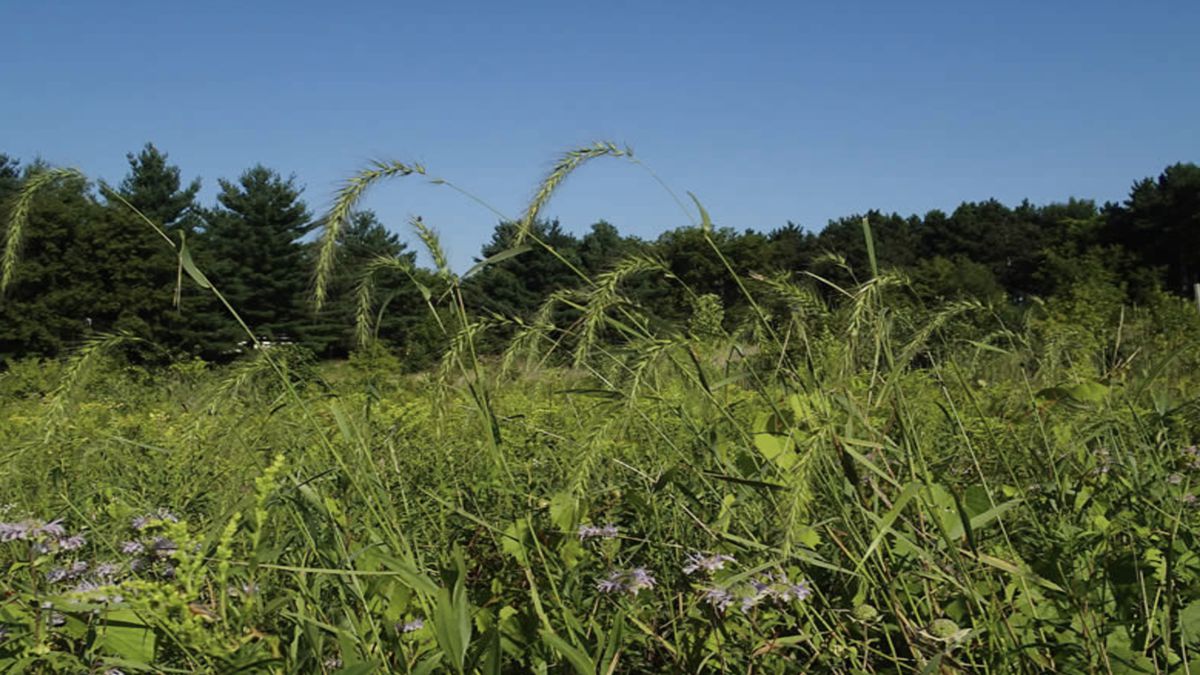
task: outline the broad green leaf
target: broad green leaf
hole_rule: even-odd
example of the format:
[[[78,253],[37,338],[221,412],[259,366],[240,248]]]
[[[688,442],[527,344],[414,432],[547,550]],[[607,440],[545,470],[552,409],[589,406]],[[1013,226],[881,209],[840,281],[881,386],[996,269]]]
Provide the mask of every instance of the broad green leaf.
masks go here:
[[[855,574],[858,574],[889,531],[901,512],[918,492],[920,486],[919,482],[914,481],[907,484],[888,512],[879,523],[874,536],[855,569]]]
[[[563,656],[579,675],[594,675],[597,671],[596,666],[589,655],[582,650],[568,643],[558,636],[545,629],[540,629],[539,634],[543,642]]]
[[[144,624],[135,612],[129,609],[121,609],[107,613],[100,627],[96,643],[103,650],[130,662],[145,664],[147,668],[155,661],[156,635],[152,628]]]
[[[488,266],[492,265],[517,256],[532,250],[531,246],[527,244],[523,244],[518,246],[504,250],[477,263],[470,268],[463,274],[463,279],[469,278],[481,271]]]
[[[180,263],[184,271],[203,289],[211,289],[212,285],[204,274],[195,264],[188,248],[187,249],[186,240],[182,240],[179,251],[179,257]]]
[[[1190,646],[1195,645],[1200,646],[1200,600],[1196,600],[1185,607],[1178,613],[1178,622],[1181,638],[1185,644]]]
[[[701,227],[703,232],[711,232],[714,228],[710,215],[696,196],[696,195],[689,191],[687,193],[696,206],[701,218]]]

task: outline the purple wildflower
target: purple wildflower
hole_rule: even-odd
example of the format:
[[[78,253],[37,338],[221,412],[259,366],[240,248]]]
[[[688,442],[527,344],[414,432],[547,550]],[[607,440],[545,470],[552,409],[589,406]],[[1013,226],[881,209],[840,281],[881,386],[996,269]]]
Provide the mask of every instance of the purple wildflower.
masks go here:
[[[58,539],[58,545],[61,550],[68,551],[73,551],[78,549],[85,545],[86,541],[85,537],[81,534],[77,534],[69,537]]]
[[[613,524],[608,524],[599,527],[588,525],[580,525],[577,532],[580,542],[592,538],[611,539],[617,537],[619,533],[618,527]]]
[[[608,577],[597,582],[597,590],[606,593],[614,593],[621,592],[636,596],[640,590],[653,588],[656,584],[656,579],[644,568],[640,567],[625,571],[616,570],[610,573]]]
[[[57,566],[46,573],[46,580],[50,583],[58,583],[67,579],[69,575],[68,571],[65,569]]]
[[[771,599],[779,603],[786,603],[794,601],[801,601],[809,597],[812,591],[807,581],[803,580],[793,584],[785,573],[770,573],[765,578],[753,580],[750,584],[754,590],[755,604],[764,599]]]
[[[249,596],[255,594],[257,591],[257,587],[254,583],[249,583],[242,584],[240,588],[236,586],[231,586],[227,587],[227,595],[230,597],[236,597],[240,595]]]
[[[1166,482],[1170,485],[1180,485],[1183,481],[1183,475],[1177,472],[1174,472],[1167,477]]]
[[[36,534],[52,537],[58,539],[65,537],[66,533],[65,529],[62,525],[62,519],[57,519],[44,524],[37,528]]]
[[[167,558],[174,554],[178,547],[176,543],[169,539],[164,537],[158,537],[154,539],[152,546],[156,555],[161,558]]]
[[[18,523],[0,523],[0,541],[7,542],[28,539],[34,527],[30,520]]]
[[[125,675],[125,673],[119,669],[115,668],[110,668],[104,672],[104,675]]]
[[[624,575],[621,571],[613,571],[608,577],[597,582],[597,590],[604,593],[613,593],[625,590],[623,579]]]
[[[120,570],[120,566],[111,562],[105,562],[96,566],[94,573],[97,578],[104,581],[110,581],[116,577]]]
[[[100,585],[93,581],[89,580],[82,580],[72,590],[73,592],[80,593],[88,593],[99,589]]]
[[[811,595],[812,591],[807,581],[802,580],[794,584],[786,584],[779,592],[778,597],[783,602],[790,602],[794,600],[801,601],[805,600]]]
[[[720,612],[725,612],[735,599],[735,595],[727,589],[716,587],[706,589],[704,595],[704,599],[712,605]]]
[[[1190,493],[1186,494],[1181,498],[1184,503],[1189,506],[1195,506],[1197,503],[1197,495]]]
[[[629,576],[629,582],[630,592],[635,595],[639,590],[653,588],[657,583],[655,578],[644,568],[639,567],[630,571]]]
[[[396,630],[400,633],[410,633],[419,630],[424,627],[424,621],[420,617],[401,624],[397,624]]]
[[[705,555],[698,553],[692,553],[687,556],[688,563],[683,567],[684,573],[690,575],[700,571],[708,573],[723,569],[726,562],[731,563],[736,562],[732,556],[720,554]]]
[[[145,552],[145,547],[140,541],[125,541],[121,547],[121,553],[128,555],[139,555]]]
[[[132,519],[131,525],[134,530],[141,531],[153,525],[164,523],[176,523],[180,521],[177,516],[169,510],[165,508],[159,508],[155,512],[138,516]]]

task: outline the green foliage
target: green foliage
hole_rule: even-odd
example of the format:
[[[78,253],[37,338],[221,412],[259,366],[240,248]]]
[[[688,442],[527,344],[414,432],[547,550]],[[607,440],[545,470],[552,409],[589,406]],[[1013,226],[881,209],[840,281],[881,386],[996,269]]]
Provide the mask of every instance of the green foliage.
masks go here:
[[[184,250],[189,192],[150,147],[117,195],[176,229],[178,273],[203,302],[196,326],[213,325],[210,350],[246,341],[260,347],[225,366],[180,359],[169,368],[148,367],[124,348],[146,342],[136,334],[60,333],[83,346],[70,359],[14,362],[0,375],[0,668],[15,672],[1188,672],[1200,647],[1200,312],[1141,278],[1124,274],[1145,254],[1105,242],[1105,222],[1090,203],[1008,208],[992,201],[915,219],[869,214],[810,237],[790,227],[764,235],[712,225],[665,232],[653,245],[598,226],[582,240],[535,216],[568,173],[595,156],[625,155],[606,143],[567,154],[534,197],[521,223],[501,223],[479,266],[463,277],[439,262],[436,270],[416,270],[412,255],[369,214],[346,212],[334,239],[327,306],[308,314],[305,270],[317,266],[295,183],[260,167],[221,185],[220,206],[195,233],[197,258]],[[34,286],[54,274],[86,274],[83,263],[58,267],[52,246],[65,245],[64,259],[88,250],[77,243],[116,204],[98,204],[78,178],[50,181],[24,207],[21,259],[3,311],[61,302],[73,312],[91,301],[83,285],[42,283],[81,304],[39,299]],[[325,331],[353,297],[356,350],[348,363],[319,363],[306,345],[264,345],[257,337],[300,339],[324,347],[350,338]],[[438,367],[418,374],[403,373],[413,356],[388,345],[426,345]],[[414,220],[417,236],[435,260],[445,260],[436,232]],[[963,240],[931,255],[942,230],[960,226]]]
[[[198,246],[200,266],[209,268],[208,275],[261,340],[307,343],[306,319],[308,313],[305,293],[309,286],[309,254],[301,238],[312,229],[311,218],[293,178],[284,179],[276,172],[260,165],[245,171],[236,182],[220,180],[219,206],[206,214],[203,236]],[[209,301],[205,309],[211,325],[210,343],[202,352],[210,355],[234,351],[246,337],[235,323],[228,320],[223,309]]]
[[[1190,294],[1194,284],[1200,283],[1200,268],[1191,252],[1200,247],[1200,166],[1180,163],[1167,167],[1156,179],[1146,178],[1135,183],[1128,198],[1122,206],[1110,205],[1108,238],[1138,255],[1144,264],[1163,268],[1165,287],[1176,293]]]

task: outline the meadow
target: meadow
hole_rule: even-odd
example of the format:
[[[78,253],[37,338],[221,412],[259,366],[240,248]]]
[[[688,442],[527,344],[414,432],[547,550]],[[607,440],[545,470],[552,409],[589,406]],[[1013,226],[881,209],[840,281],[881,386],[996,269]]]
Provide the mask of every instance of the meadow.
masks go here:
[[[622,290],[644,275],[687,286],[652,258],[634,256],[548,300],[533,319],[471,315],[433,232],[417,228],[445,286],[424,296],[443,333],[444,348],[433,368],[410,374],[370,340],[374,309],[369,272],[358,287],[360,348],[346,361],[324,361],[288,345],[254,349],[226,366],[185,359],[166,366],[137,364],[124,356],[133,336],[98,336],[65,359],[16,361],[0,377],[0,668],[7,672],[604,673],[646,672],[865,673],[1200,673],[1200,504],[1200,315],[1193,303],[1161,293],[1132,305],[1106,279],[1090,279],[1013,311],[982,297],[930,305],[912,291],[919,280],[877,264],[873,232],[863,225],[869,264],[836,279],[801,269],[789,275],[729,274],[746,305],[744,318],[732,323],[718,298],[694,288],[691,318],[670,330],[659,329]],[[588,160],[622,152],[613,145],[567,154],[537,191],[510,248],[482,266],[551,248],[529,227],[565,176]],[[405,171],[381,165],[349,181],[325,226],[327,243],[370,183]],[[179,241],[180,280],[222,297]],[[334,265],[332,254],[318,257],[317,298]],[[691,204],[702,240],[713,235],[699,201]]]

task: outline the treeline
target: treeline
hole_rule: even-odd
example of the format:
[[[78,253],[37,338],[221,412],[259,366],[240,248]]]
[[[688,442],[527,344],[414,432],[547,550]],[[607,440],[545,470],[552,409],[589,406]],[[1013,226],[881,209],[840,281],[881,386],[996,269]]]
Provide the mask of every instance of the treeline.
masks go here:
[[[437,272],[415,267],[415,254],[370,211],[356,212],[340,234],[328,303],[317,313],[310,298],[316,246],[309,234],[321,224],[295,180],[259,164],[233,180],[220,180],[215,204],[198,203],[199,180],[187,181],[161,150],[149,145],[129,157],[129,172],[116,186],[95,186],[79,178],[64,178],[42,188],[28,205],[19,200],[22,185],[46,167],[0,156],[0,222],[8,223],[13,209],[28,207],[18,264],[0,302],[0,360],[58,355],[94,335],[117,332],[144,338],[143,360],[195,355],[210,360],[228,360],[247,349],[246,334],[216,297],[186,281],[171,242],[185,241],[192,257],[261,340],[298,343],[325,357],[343,357],[356,347],[357,288],[362,270],[373,267],[373,330],[378,340],[414,369],[428,365],[446,342],[425,296],[445,288]],[[721,228],[712,233],[712,245],[696,227],[671,228],[652,241],[624,235],[603,220],[578,237],[554,222],[536,223],[535,232],[543,244],[486,268],[463,284],[469,309],[478,315],[529,321],[555,292],[580,286],[633,256],[660,262],[669,274],[641,275],[627,282],[622,295],[657,321],[681,326],[693,318],[700,297],[731,327],[749,312],[738,279],[808,271],[835,284],[852,284],[870,274],[863,220],[870,226],[879,268],[904,271],[916,296],[932,303],[967,297],[989,300],[1008,311],[1018,312],[1035,298],[1049,298],[1083,282],[1103,281],[1135,304],[1162,292],[1190,295],[1200,276],[1200,166],[1176,163],[1157,177],[1136,181],[1125,202],[1100,205],[1087,200],[1009,207],[994,200],[964,203],[953,211],[907,216],[872,211],[832,221],[817,234],[790,223],[767,232]],[[485,259],[509,248],[516,226],[500,222],[479,257]],[[371,266],[382,257],[404,265]]]

